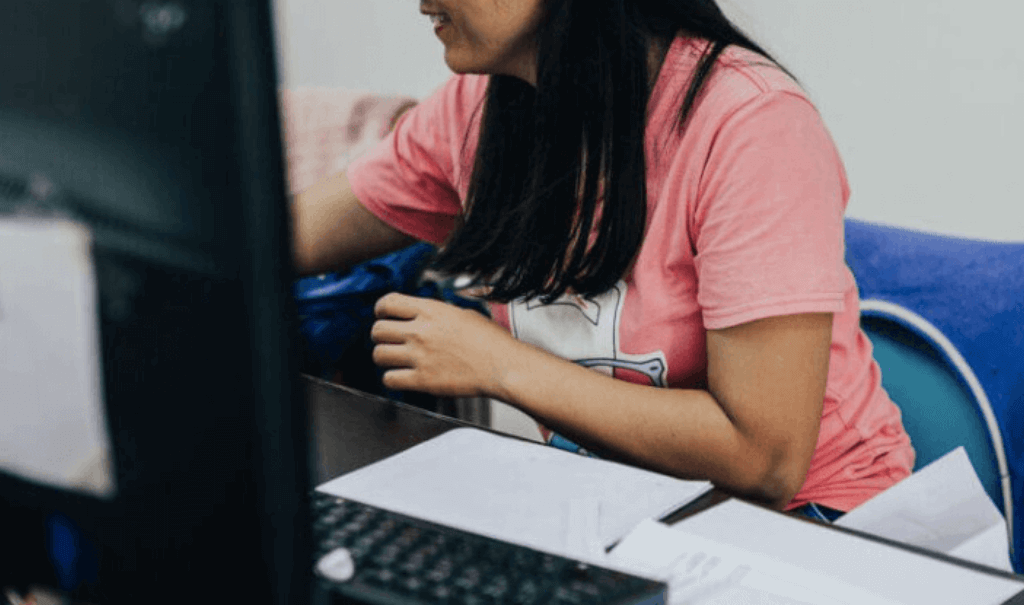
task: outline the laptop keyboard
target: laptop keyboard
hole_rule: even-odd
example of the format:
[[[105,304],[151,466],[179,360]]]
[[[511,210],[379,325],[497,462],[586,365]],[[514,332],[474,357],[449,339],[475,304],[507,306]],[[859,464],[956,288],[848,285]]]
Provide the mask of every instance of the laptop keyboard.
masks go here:
[[[345,602],[404,605],[435,603],[495,605],[574,604],[661,604],[665,602],[665,584],[652,581],[402,515],[356,502],[313,492],[314,534],[317,545],[316,560],[340,549],[347,550],[355,570],[346,582],[320,577],[326,588]]]

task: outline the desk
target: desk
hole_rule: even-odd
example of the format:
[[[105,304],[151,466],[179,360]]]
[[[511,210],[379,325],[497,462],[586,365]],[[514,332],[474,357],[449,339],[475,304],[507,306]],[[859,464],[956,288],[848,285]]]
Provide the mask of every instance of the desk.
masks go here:
[[[315,457],[314,481],[317,485],[402,451],[454,428],[462,427],[489,428],[423,410],[415,407],[373,396],[307,376],[303,380],[310,408],[311,432]],[[833,530],[848,533],[979,571],[1005,577],[1019,577],[941,554],[887,540],[852,530],[826,525]],[[674,522],[728,499],[729,495],[716,489],[669,516],[666,521]],[[1005,605],[1024,605],[1024,589],[1020,593]],[[813,524],[817,521],[799,517],[803,521]]]
[[[402,451],[455,428],[466,427],[487,428],[404,404],[365,394],[348,388],[306,376],[302,380],[309,408],[311,444],[314,461],[311,480],[317,485]],[[1014,576],[920,549],[899,544],[843,528],[827,526],[832,530],[849,533],[975,570],[1006,577]],[[668,517],[667,521],[673,522],[727,500],[730,496],[718,490],[713,491]],[[328,595],[314,591],[313,602],[317,605],[329,603]],[[1008,601],[1006,605],[1024,605],[1024,591]],[[803,522],[816,522],[800,517]]]

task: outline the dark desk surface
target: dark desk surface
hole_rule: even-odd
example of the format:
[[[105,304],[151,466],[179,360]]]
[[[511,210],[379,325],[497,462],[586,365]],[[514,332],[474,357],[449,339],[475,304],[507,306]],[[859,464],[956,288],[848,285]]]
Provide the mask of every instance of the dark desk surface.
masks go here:
[[[424,410],[413,406],[374,396],[308,376],[303,376],[310,408],[311,433],[315,455],[314,484],[319,484],[382,459],[437,436],[453,428],[471,426],[478,428],[487,428]]]
[[[314,483],[319,484],[387,457],[455,428],[469,426],[489,430],[489,428],[429,412],[416,407],[369,395],[338,385],[307,376],[304,380],[310,407],[311,430],[315,451]],[[1024,578],[932,552],[850,530],[828,525],[834,530],[852,534],[987,573],[1024,580]],[[671,523],[728,499],[728,495],[717,489],[664,519]],[[1024,605],[1024,589],[1020,594],[1005,605]],[[810,524],[816,521],[799,517]]]

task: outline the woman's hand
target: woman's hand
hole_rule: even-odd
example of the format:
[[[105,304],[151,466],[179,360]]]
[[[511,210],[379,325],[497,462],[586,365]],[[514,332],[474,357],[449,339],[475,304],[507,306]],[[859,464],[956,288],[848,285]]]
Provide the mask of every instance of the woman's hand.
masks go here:
[[[493,396],[498,391],[504,369],[509,360],[509,350],[518,344],[501,326],[475,312],[462,309],[443,302],[393,293],[382,297],[375,306],[375,314],[378,319],[371,331],[371,338],[375,344],[373,359],[376,364],[387,369],[383,376],[383,384],[390,389],[421,391],[438,396],[451,397]]]

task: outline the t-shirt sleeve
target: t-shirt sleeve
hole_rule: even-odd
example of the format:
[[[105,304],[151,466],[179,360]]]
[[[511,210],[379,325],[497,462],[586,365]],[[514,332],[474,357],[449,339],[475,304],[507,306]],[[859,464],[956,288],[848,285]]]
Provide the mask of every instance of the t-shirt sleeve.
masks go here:
[[[392,132],[368,154],[352,162],[348,168],[347,175],[356,198],[373,214],[391,226],[418,239],[438,244],[445,241],[463,208],[458,187],[467,177],[476,142],[472,137],[478,130],[477,120],[486,92],[486,78],[479,76],[453,76],[449,81],[429,97],[401,117]]]
[[[761,93],[728,116],[714,138],[701,178],[691,226],[700,304],[706,329],[720,329],[772,316],[817,312],[841,312],[844,308],[845,291],[849,287],[844,259],[843,216],[849,193],[842,164],[832,141],[816,110],[807,99],[786,90]]]

